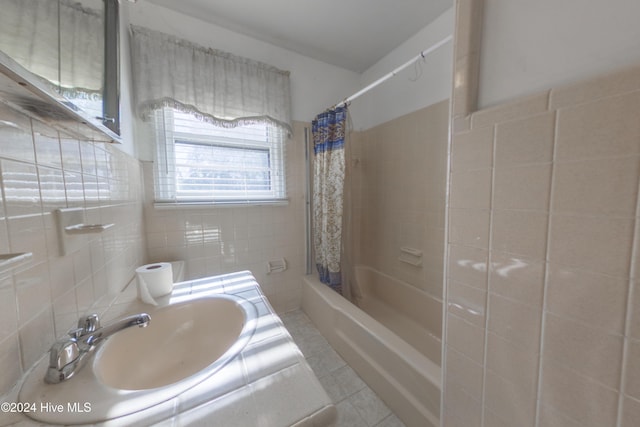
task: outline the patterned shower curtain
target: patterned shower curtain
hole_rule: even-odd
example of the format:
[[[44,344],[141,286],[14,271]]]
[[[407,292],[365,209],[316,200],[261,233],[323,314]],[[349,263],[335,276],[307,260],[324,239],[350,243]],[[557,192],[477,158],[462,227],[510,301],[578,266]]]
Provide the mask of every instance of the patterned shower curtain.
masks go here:
[[[317,267],[321,281],[342,295],[341,265],[341,246],[343,203],[343,192],[345,168],[345,156],[344,151],[347,111],[347,107],[339,107],[320,114],[312,121],[312,129],[315,159],[314,163],[313,214],[314,234],[314,248]]]

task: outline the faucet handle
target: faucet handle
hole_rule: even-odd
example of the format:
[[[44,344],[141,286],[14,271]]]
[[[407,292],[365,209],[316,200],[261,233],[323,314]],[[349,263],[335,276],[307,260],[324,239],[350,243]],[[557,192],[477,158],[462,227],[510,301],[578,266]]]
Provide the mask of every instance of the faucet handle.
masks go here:
[[[79,349],[76,339],[72,338],[70,339],[62,340],[55,343],[50,350],[50,362],[49,366],[58,370],[62,370],[62,368],[76,360],[79,356]]]
[[[45,382],[51,384],[57,384],[71,377],[74,372],[74,362],[78,361],[80,357],[80,350],[75,338],[70,337],[66,339],[61,340],[54,343],[50,350],[50,358],[49,365],[45,377]]]
[[[93,314],[89,315],[84,318],[79,319],[78,324],[78,328],[82,329],[82,334],[90,333],[94,332],[101,327],[99,318],[98,314]]]
[[[84,331],[84,329],[79,327],[78,328],[74,328],[70,329],[67,333],[71,338],[78,340],[82,335]]]

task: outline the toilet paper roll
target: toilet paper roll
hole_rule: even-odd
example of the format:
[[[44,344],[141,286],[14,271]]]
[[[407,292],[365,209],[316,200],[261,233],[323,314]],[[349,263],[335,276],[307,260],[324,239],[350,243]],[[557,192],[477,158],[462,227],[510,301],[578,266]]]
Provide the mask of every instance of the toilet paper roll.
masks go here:
[[[143,265],[135,270],[137,275],[138,295],[141,300],[148,304],[157,305],[156,298],[169,294],[172,290],[173,284],[173,278],[172,267],[170,263],[155,263],[153,264]]]

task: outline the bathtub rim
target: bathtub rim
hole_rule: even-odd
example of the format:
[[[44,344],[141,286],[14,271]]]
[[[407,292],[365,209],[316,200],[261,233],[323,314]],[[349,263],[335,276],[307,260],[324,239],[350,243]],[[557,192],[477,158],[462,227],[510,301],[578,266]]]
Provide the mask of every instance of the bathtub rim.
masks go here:
[[[355,305],[328,287],[324,285],[313,275],[304,275],[303,280],[309,284],[334,310],[338,309],[342,312],[349,315],[359,326],[377,338],[381,338],[386,342],[390,342],[389,350],[401,358],[407,361],[408,365],[425,376],[428,380],[442,390],[441,371],[441,366],[431,360],[400,338],[392,331]],[[370,325],[375,325],[375,330],[371,331]]]
[[[331,345],[407,426],[436,427],[441,426],[442,406],[442,384],[441,367],[404,341],[375,319],[325,285],[314,275],[302,276],[302,308],[318,329]],[[384,351],[371,353],[351,338],[351,332],[345,332],[341,326],[345,322],[348,330],[350,325],[360,331],[365,339],[373,339]],[[397,380],[397,374],[411,382],[406,384]],[[370,325],[375,325],[372,332]]]

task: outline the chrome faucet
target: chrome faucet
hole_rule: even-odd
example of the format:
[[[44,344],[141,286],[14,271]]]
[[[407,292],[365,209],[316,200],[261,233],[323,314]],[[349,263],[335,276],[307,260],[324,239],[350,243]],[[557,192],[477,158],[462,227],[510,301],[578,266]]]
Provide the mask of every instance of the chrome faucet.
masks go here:
[[[78,321],[78,327],[69,331],[68,336],[54,343],[50,350],[50,358],[45,380],[48,384],[56,384],[70,379],[84,364],[89,355],[108,337],[122,330],[133,326],[146,327],[151,319],[147,313],[141,313],[123,318],[101,328],[98,314],[92,314]]]

